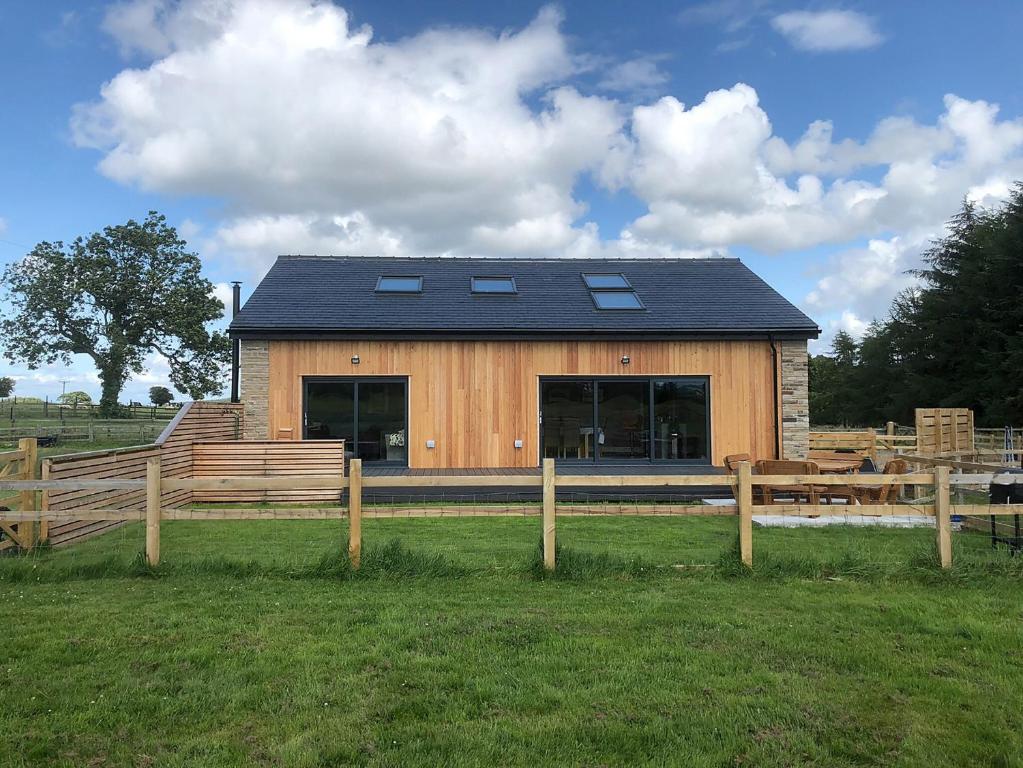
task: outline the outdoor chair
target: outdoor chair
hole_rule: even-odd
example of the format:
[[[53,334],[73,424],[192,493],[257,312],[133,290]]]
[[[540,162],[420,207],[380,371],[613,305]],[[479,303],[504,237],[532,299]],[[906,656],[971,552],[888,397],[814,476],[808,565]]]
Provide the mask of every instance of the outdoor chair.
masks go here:
[[[864,486],[854,487],[861,504],[877,504],[894,503],[902,495],[903,484],[887,484],[879,486]],[[902,459],[891,459],[885,466],[882,474],[889,475],[906,474],[908,470],[908,463]]]
[[[754,463],[749,453],[741,453],[737,454],[728,455],[724,457],[724,463],[727,470],[731,475],[738,471],[739,463],[746,462]]]
[[[752,466],[752,473],[756,473],[756,464],[748,453],[735,454],[724,456],[724,462],[727,472],[733,475],[737,474],[739,465],[743,462],[749,462]],[[752,489],[752,500],[755,505],[760,505],[766,503],[762,486],[754,485]]]

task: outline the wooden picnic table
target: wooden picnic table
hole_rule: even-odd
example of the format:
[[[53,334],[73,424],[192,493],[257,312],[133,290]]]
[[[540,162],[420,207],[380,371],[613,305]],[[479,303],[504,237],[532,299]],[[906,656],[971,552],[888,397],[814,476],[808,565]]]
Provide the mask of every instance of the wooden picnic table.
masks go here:
[[[843,474],[855,472],[862,467],[864,457],[855,453],[849,453],[817,450],[809,451],[809,460],[817,465],[820,472],[827,474]]]
[[[862,466],[863,462],[862,457],[856,456],[848,459],[842,458],[811,458],[810,460],[817,464],[821,473],[826,474],[846,474],[854,472]]]

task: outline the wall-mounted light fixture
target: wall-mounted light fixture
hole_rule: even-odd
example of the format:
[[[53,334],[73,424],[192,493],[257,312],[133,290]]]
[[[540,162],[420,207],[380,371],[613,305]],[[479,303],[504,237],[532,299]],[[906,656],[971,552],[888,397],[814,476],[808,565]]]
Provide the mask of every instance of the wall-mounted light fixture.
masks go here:
[[[351,357],[351,363],[354,365],[359,365],[360,363],[360,359],[359,355],[356,354]]]
[[[631,361],[629,355],[623,355],[621,358],[621,363],[624,365],[629,365]]]

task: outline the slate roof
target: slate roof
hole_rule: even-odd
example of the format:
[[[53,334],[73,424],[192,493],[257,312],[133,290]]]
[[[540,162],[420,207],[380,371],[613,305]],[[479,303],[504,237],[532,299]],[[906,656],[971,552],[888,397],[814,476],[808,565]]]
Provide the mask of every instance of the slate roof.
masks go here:
[[[230,325],[232,336],[245,338],[480,336],[512,338],[594,336],[603,337],[636,336],[760,337],[769,334],[791,338],[814,338],[820,333],[815,323],[735,258],[619,260],[550,258],[533,259],[280,256]],[[583,272],[622,272],[629,280],[646,309],[629,311],[598,311],[581,276]],[[514,276],[518,293],[512,295],[478,295],[470,292],[470,279],[475,276]],[[384,294],[374,291],[381,275],[423,275],[421,294]]]

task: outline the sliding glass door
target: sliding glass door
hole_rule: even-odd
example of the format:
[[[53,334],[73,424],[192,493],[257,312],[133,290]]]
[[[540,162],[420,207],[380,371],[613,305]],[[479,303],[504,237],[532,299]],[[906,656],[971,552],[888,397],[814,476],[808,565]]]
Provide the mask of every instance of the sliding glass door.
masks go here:
[[[605,460],[628,459],[649,459],[649,382],[632,380],[602,380],[597,382],[597,420],[600,430],[598,436],[598,457]]]
[[[575,381],[551,380],[542,383],[543,455],[548,458],[592,458],[594,449],[594,381]]]
[[[653,436],[654,458],[659,460],[690,461],[709,461],[709,415],[706,380],[653,380]]]
[[[560,378],[542,379],[540,385],[542,455],[547,458],[610,462],[621,461],[658,461],[707,463],[710,457],[709,382],[703,377],[669,378],[616,377],[612,378],[564,379]]]
[[[344,379],[306,378],[304,390],[304,439],[345,439],[347,452],[351,457],[373,462],[407,465],[407,385],[405,379],[378,379],[374,378]]]

